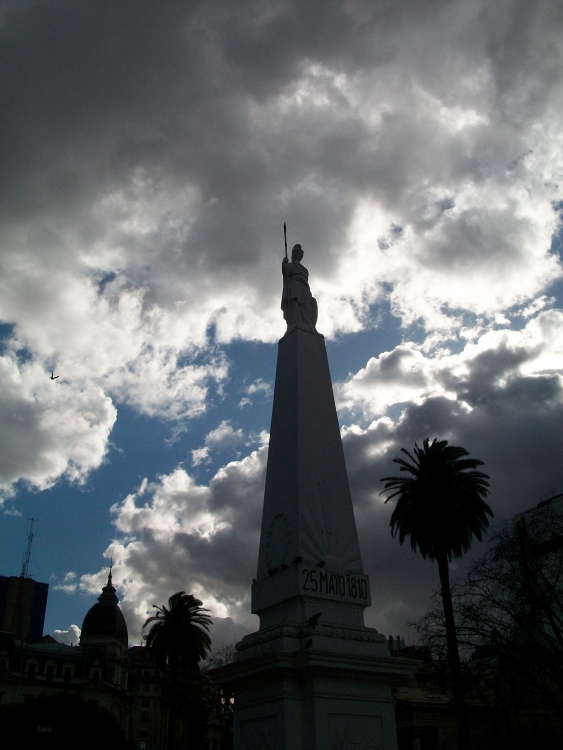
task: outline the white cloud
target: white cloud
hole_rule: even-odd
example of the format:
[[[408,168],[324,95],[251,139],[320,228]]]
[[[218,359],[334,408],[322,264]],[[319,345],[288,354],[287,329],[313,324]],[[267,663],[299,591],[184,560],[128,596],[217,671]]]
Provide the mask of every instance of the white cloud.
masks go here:
[[[221,449],[239,444],[244,441],[244,435],[242,429],[234,430],[229,420],[223,420],[217,428],[209,432],[205,438],[205,445],[215,449]]]
[[[261,378],[259,378],[249,385],[246,389],[246,393],[249,395],[253,395],[261,392],[265,395],[268,396],[272,395],[272,384],[264,382]]]
[[[77,578],[77,574],[75,572],[69,571],[64,576],[62,580],[56,582],[53,586],[53,590],[60,590],[68,594],[74,594],[78,589],[79,582]]]
[[[240,428],[235,430],[230,423],[230,420],[223,420],[215,429],[210,431],[205,437],[205,445],[199,449],[192,450],[192,463],[195,467],[203,462],[207,462],[211,450],[224,450],[239,445],[245,441],[244,431]]]
[[[112,508],[115,526],[120,534],[104,554],[113,559],[113,582],[123,596],[122,607],[127,617],[131,640],[139,640],[141,627],[154,603],[164,603],[172,593],[181,590],[189,591],[201,599],[216,619],[233,618],[230,641],[253,628],[255,620],[249,614],[249,586],[255,574],[267,447],[262,447],[240,461],[231,462],[217,472],[208,485],[199,485],[182,468],[160,478],[158,483],[145,485],[140,490]],[[104,569],[100,573],[81,576],[79,588],[90,593],[100,592],[108,572]],[[229,629],[228,622],[220,626],[226,633]]]
[[[4,385],[0,396],[0,410],[2,426],[0,433],[0,476],[6,485],[23,479],[40,489],[49,487],[62,476],[79,483],[84,481],[90,471],[100,465],[106,453],[108,436],[116,418],[116,410],[111,401],[98,386],[83,387],[63,380],[51,381],[46,371],[34,362],[19,364],[13,356],[0,357],[0,377]]]
[[[141,15],[135,2],[121,2],[119,10],[93,7],[85,21],[82,4],[70,0],[63,25],[51,4],[7,14],[10,50],[6,72],[13,98],[0,125],[7,154],[0,206],[0,319],[15,327],[0,361],[0,487],[11,498],[17,481],[45,490],[62,477],[81,483],[103,462],[119,405],[181,425],[203,413],[231,376],[223,346],[236,341],[274,341],[284,332],[280,309],[282,221],[288,221],[289,243],[302,242],[313,292],[319,301],[319,331],[331,337],[379,325],[386,302],[404,326],[418,324],[422,344],[407,342],[374,358],[336,389],[347,422],[344,438],[366,546],[395,554],[387,537],[387,510],[375,501],[377,481],[395,451],[433,432],[464,443],[492,465],[504,509],[509,495],[527,497],[561,478],[554,452],[559,443],[561,313],[553,308],[551,283],[561,279],[561,264],[551,238],[561,230],[562,49],[558,3],[515,0],[493,6],[480,0],[426,3],[329,3],[320,14],[312,4],[287,0],[260,10],[243,0],[234,10],[211,3],[146,3]],[[260,502],[257,486],[264,449],[219,471],[209,486],[201,486],[180,469],[130,495],[115,511],[124,605],[137,633],[149,605],[190,584],[223,617],[246,605]],[[426,590],[399,565],[377,590],[377,608],[391,622]],[[194,466],[207,461],[213,450],[238,449],[253,436],[223,420],[191,454]],[[257,380],[239,392],[241,409],[269,391]],[[242,502],[237,483],[251,493],[252,520],[225,496]],[[109,23],[117,45],[97,46]],[[97,593],[104,581],[97,576],[80,580]],[[528,320],[522,330],[509,329],[515,316]],[[401,581],[407,593],[394,595]],[[61,378],[48,380],[53,367]]]
[[[555,206],[561,198],[561,45],[555,4],[508,2],[493,15],[477,0],[420,8],[400,1],[385,9],[386,23],[381,25],[377,5],[334,4],[312,20],[310,5],[285,2],[263,15],[245,3],[225,22],[212,6],[198,3],[166,9],[150,2],[141,19],[133,2],[109,19],[94,11],[85,37],[80,6],[70,3],[64,39],[81,38],[61,70],[58,56],[35,51],[58,49],[59,19],[46,5],[41,29],[25,10],[12,30],[12,59],[30,59],[29,68],[9,70],[21,99],[7,114],[6,149],[10,151],[0,246],[0,318],[16,326],[11,350],[24,347],[27,361],[6,408],[20,417],[14,431],[27,459],[10,458],[3,474],[45,487],[63,475],[82,477],[102,460],[111,426],[109,398],[155,417],[181,421],[202,414],[229,374],[221,345],[235,341],[274,341],[283,330],[279,307],[282,214],[288,219],[290,242],[302,241],[320,311],[319,330],[329,336],[360,330],[373,323],[371,307],[387,298],[405,325],[418,321],[431,333],[451,334],[468,313],[477,316],[476,335],[516,305],[530,312],[548,284],[562,275],[559,260],[550,250],[552,235],[561,227]],[[93,411],[98,428],[72,437],[84,454],[76,457],[59,434],[54,448],[45,434],[38,443],[39,416],[32,417],[27,384],[34,367],[47,372],[55,366],[68,393],[66,425],[76,416],[85,428]],[[92,41],[108,21],[123,44],[101,59]],[[59,84],[77,108],[73,117],[57,108]],[[168,42],[156,48],[152,42],[155,22]],[[268,386],[253,382],[239,406],[254,394]],[[38,409],[49,428],[49,410],[39,396]],[[80,73],[86,58],[91,76],[87,87]],[[141,82],[138,70],[151,70],[151,84]]]
[[[60,643],[72,646],[78,646],[80,638],[81,630],[77,625],[71,624],[67,630],[61,630],[57,629],[52,632],[51,635],[54,639]]]
[[[197,466],[204,462],[208,462],[209,456],[209,450],[210,450],[208,446],[204,446],[204,447],[192,450],[191,452],[192,458],[192,465]]]
[[[489,330],[456,354],[439,350],[429,355],[416,346],[404,344],[374,359],[337,388],[346,424],[342,434],[365,565],[372,578],[373,610],[368,619],[378,628],[400,633],[405,619],[415,619],[426,609],[430,590],[438,586],[436,571],[390,537],[389,520],[391,509],[383,505],[381,478],[399,472],[391,460],[427,437],[438,437],[466,448],[473,457],[484,460],[484,470],[490,475],[491,493],[489,501],[497,523],[537,503],[542,497],[561,491],[563,484],[560,456],[563,449],[563,438],[559,426],[563,413],[563,312],[552,310],[538,314],[521,330]],[[462,576],[465,562],[458,571]]]
[[[517,331],[507,328],[491,329],[466,345],[460,353],[452,353],[443,345],[427,354],[424,346],[411,343],[398,345],[394,350],[370,359],[363,369],[335,387],[339,409],[360,410],[365,420],[381,417],[390,408],[399,405],[421,404],[431,398],[440,397],[472,403],[476,389],[486,386],[506,385],[524,374],[537,377],[563,371],[563,347],[561,335],[563,331],[563,311],[550,310],[541,313],[529,321],[523,329]]]
[[[131,144],[132,162],[122,161],[115,185],[92,177],[86,207],[63,226],[51,219],[26,238],[15,227],[7,239],[6,270],[13,290],[5,299],[5,319],[16,319],[22,336],[57,353],[113,339],[101,361],[115,357],[134,370],[114,377],[114,387],[150,408],[155,382],[145,357],[160,372],[185,347],[204,346],[206,327],[214,321],[220,340],[247,339],[272,340],[279,330],[279,270],[271,255],[271,205],[278,201],[292,217],[290,232],[302,234],[321,305],[324,332],[357,330],[384,282],[394,285],[392,301],[405,320],[422,315],[428,325],[448,326],[444,305],[491,314],[532,296],[560,270],[547,252],[556,223],[552,202],[559,194],[557,172],[561,157],[558,91],[544,77],[556,68],[561,55],[544,6],[535,13],[534,33],[526,32],[522,56],[513,58],[504,98],[499,99],[501,61],[487,57],[487,39],[496,34],[480,13],[446,11],[432,25],[409,13],[388,32],[380,59],[354,57],[353,44],[343,27],[336,58],[310,39],[306,50],[290,45],[285,54],[296,56],[284,83],[267,79],[267,71],[253,68],[251,57],[235,61],[248,73],[247,89],[239,93],[235,115],[228,92],[218,104],[230,137],[219,137],[221,118],[204,120],[210,139],[195,152],[185,140],[186,129],[203,127],[195,112],[186,111],[176,137],[172,132],[151,158],[142,146],[155,128],[175,116],[175,98],[166,101],[155,124],[147,111],[144,134]],[[187,161],[176,171],[162,172],[162,162],[180,150],[187,151]],[[217,56],[203,46],[202,75],[216,76]],[[236,23],[231,32],[214,29],[228,65],[229,33],[246,33]],[[253,96],[252,80],[264,74],[268,96]],[[390,253],[377,251],[380,243],[390,246],[392,226],[403,228]],[[90,281],[116,274],[99,297]],[[173,385],[154,394],[154,403],[173,398]],[[236,175],[230,174],[227,155],[239,154]],[[525,56],[529,75],[517,79],[515,71]],[[249,177],[248,201],[240,190],[239,180]],[[214,17],[203,13],[201,23],[213,29]],[[23,297],[35,299],[28,314],[22,308]],[[375,26],[368,47],[382,42]],[[66,257],[65,271],[54,271],[60,257]],[[42,270],[49,271],[50,286],[42,284]],[[119,371],[118,361],[102,368]],[[327,218],[321,227],[316,219],[324,212]],[[118,149],[120,135],[109,133]],[[512,39],[496,43],[511,48]],[[207,173],[199,162],[207,157]]]
[[[260,378],[258,378],[244,389],[244,392],[248,395],[241,399],[238,405],[241,409],[248,405],[252,405],[253,401],[249,396],[254,396],[257,394],[262,394],[262,396],[268,398],[273,395],[273,391],[272,384],[267,383]]]
[[[559,426],[563,415],[563,312],[555,310],[541,312],[520,331],[489,330],[456,354],[438,351],[432,355],[405,345],[371,360],[363,370],[338,386],[337,393],[346,407],[343,439],[365,569],[371,575],[373,606],[367,613],[367,622],[384,632],[405,635],[405,621],[423,613],[431,590],[438,585],[435,568],[390,537],[389,519],[392,508],[383,503],[380,478],[394,472],[393,458],[425,437],[440,437],[467,448],[471,455],[484,461],[491,480],[491,502],[497,521],[536,503],[544,494],[563,485],[560,458],[563,442]],[[257,626],[248,616],[250,581],[256,569],[266,452],[266,447],[220,469],[208,485],[199,485],[181,468],[154,483],[146,484],[112,509],[120,535],[104,553],[114,558],[114,577],[120,589],[132,634],[137,634],[151,604],[163,601],[175,590],[189,590],[201,598],[216,618],[231,618],[237,628],[249,631]],[[94,576],[82,576],[81,587],[95,593],[104,583],[105,570]],[[461,561],[458,572],[462,575],[465,563]],[[541,465],[540,473],[530,469]]]
[[[117,415],[111,398],[130,403],[146,414],[176,420],[193,417],[205,411],[209,388],[218,387],[227,375],[228,365],[223,355],[191,347],[183,352],[167,341],[160,331],[163,326],[167,331],[180,324],[155,311],[143,312],[142,295],[127,289],[119,291],[114,304],[96,298],[92,284],[86,280],[80,282],[66,276],[63,298],[43,299],[32,286],[25,289],[25,314],[18,327],[22,335],[9,340],[6,355],[0,358],[0,372],[4,385],[0,403],[2,418],[0,473],[6,487],[21,478],[41,489],[50,486],[62,476],[82,482],[90,470],[99,466],[107,450],[109,436]],[[54,367],[59,375],[58,380],[50,380],[49,375]],[[190,364],[181,362],[181,354],[193,360]],[[28,355],[21,361],[21,349]],[[35,303],[27,304],[28,295]]]

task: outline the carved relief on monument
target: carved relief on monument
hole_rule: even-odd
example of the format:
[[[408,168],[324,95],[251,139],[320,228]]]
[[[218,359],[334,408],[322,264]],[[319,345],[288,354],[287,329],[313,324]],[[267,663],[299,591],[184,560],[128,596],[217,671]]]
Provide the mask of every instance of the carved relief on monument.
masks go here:
[[[291,531],[289,521],[284,513],[277,513],[271,523],[268,532],[266,542],[266,557],[268,568],[274,568],[282,564],[288,564],[291,541]]]
[[[271,716],[253,720],[242,721],[240,725],[240,746],[241,750],[276,750],[275,736],[276,736],[275,716]]]
[[[343,525],[338,512],[338,503],[332,498],[328,484],[324,481],[319,481],[317,492],[309,495],[303,505],[303,510],[301,514],[301,549],[315,562],[323,560],[327,567],[334,571],[362,571],[362,565],[359,545],[355,525],[347,528]]]
[[[384,750],[383,740],[382,723],[381,717],[376,716],[333,714],[329,714],[329,722],[330,750]]]

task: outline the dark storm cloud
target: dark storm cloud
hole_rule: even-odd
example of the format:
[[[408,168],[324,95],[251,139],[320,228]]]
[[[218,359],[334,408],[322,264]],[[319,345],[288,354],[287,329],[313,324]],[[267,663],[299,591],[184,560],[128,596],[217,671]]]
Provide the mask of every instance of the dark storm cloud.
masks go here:
[[[559,457],[563,448],[563,434],[559,428],[563,407],[563,381],[561,373],[559,347],[552,349],[563,319],[559,310],[540,314],[522,332],[496,331],[484,336],[481,346],[469,346],[460,354],[426,361],[426,369],[419,367],[420,377],[427,394],[414,402],[406,402],[401,415],[393,420],[386,417],[375,420],[366,430],[345,430],[345,443],[349,470],[353,478],[357,503],[371,502],[378,484],[377,478],[389,474],[392,469],[391,459],[403,447],[411,447],[425,438],[438,436],[465,447],[473,454],[484,461],[493,478],[491,498],[497,514],[506,518],[563,483],[563,477]],[[386,384],[387,374],[383,366],[381,376],[373,360],[359,379],[367,378],[367,389],[375,391]],[[408,371],[395,370],[396,383],[404,383],[406,393],[412,384]],[[394,358],[393,353],[380,356],[381,362],[386,364]],[[439,395],[435,383],[445,387],[447,395]],[[402,345],[396,351],[404,360],[406,347]],[[349,387],[353,387],[354,378],[350,378]]]
[[[150,600],[164,600],[176,590],[188,590],[204,600],[216,617],[232,616],[236,621],[233,625],[223,622],[223,631],[231,633],[229,641],[240,635],[241,623],[251,623],[249,600],[250,586],[255,570],[259,537],[267,448],[262,448],[240,461],[231,463],[219,470],[207,486],[197,484],[185,471],[178,469],[170,475],[160,477],[158,483],[149,486],[145,481],[137,492],[112,508],[118,531],[125,536],[117,538],[106,552],[114,558],[114,579],[125,595],[123,602],[133,637],[137,637]],[[82,576],[82,587],[95,591],[103,575],[103,571],[95,576]]]
[[[417,35],[431,35],[464,5],[449,2],[341,3],[287,2],[260,4],[219,2],[69,2],[5,3],[2,37],[2,142],[4,150],[3,211],[21,217],[53,211],[61,217],[76,212],[83,236],[92,241],[101,230],[88,214],[88,206],[102,194],[126,186],[136,169],[145,169],[154,183],[195,184],[206,207],[191,230],[189,255],[205,255],[204,266],[253,262],[262,246],[264,231],[281,209],[295,216],[304,240],[328,248],[338,242],[338,228],[348,223],[357,191],[376,191],[380,199],[396,207],[417,163],[420,169],[433,169],[420,150],[413,159],[413,145],[433,136],[420,131],[408,114],[396,112],[384,118],[376,149],[372,133],[353,110],[349,110],[345,94],[335,95],[333,114],[300,121],[296,112],[295,132],[277,131],[273,122],[265,133],[248,108],[272,100],[302,76],[304,67],[318,64],[350,76],[393,62],[397,55],[416,65],[416,77],[443,99],[445,85],[436,56],[421,49]],[[494,14],[485,7],[468,27],[473,33],[460,53],[472,63],[481,45],[490,51],[499,95],[514,86],[529,48],[536,44],[538,20],[547,8],[546,3],[509,3]],[[314,191],[281,199],[285,185],[297,186],[308,172],[323,186],[322,196]],[[555,55],[554,44],[546,40],[547,54],[543,74],[547,81]],[[447,148],[460,148],[455,140],[443,143],[440,172],[448,165]],[[537,108],[545,90],[535,85]],[[452,153],[452,163],[464,164],[458,153]],[[408,29],[416,38],[408,50]],[[476,171],[466,162],[461,172]]]
[[[377,284],[386,277],[401,287],[393,293],[399,315],[421,297],[389,258],[382,257],[363,279],[338,279],[359,203],[371,201],[370,214],[391,213],[377,238],[357,238],[361,265],[373,242],[393,225],[406,227],[399,257],[408,251],[413,274],[483,272],[483,262],[493,265],[489,273],[502,273],[507,264],[524,273],[530,246],[544,239],[537,236],[538,219],[519,215],[518,199],[495,207],[488,193],[509,186],[503,175],[507,165],[531,149],[525,126],[548,110],[558,52],[549,25],[554,14],[544,3],[522,12],[518,3],[504,5],[493,17],[477,3],[392,3],[238,2],[87,2],[5,3],[1,53],[4,82],[0,95],[4,177],[2,181],[7,277],[15,274],[14,254],[26,256],[48,276],[57,266],[97,282],[109,273],[142,291],[143,309],[203,297],[202,324],[219,319],[218,335],[229,341],[235,328],[220,311],[226,306],[237,316],[232,298],[215,299],[218,288],[240,287],[239,299],[251,288],[250,307],[253,316],[273,307],[278,281],[272,274],[273,250],[281,246],[281,218],[289,219],[290,241],[300,239],[329,295],[342,294],[361,319],[363,296],[375,299]],[[506,100],[499,120],[495,102],[500,93],[495,75],[523,97],[535,90],[533,112]],[[553,263],[526,275],[529,295],[556,272]],[[3,314],[26,332],[21,313],[23,301],[16,296]],[[534,59],[529,77],[538,73],[541,87],[517,76],[524,58]],[[518,34],[520,57],[514,55],[510,36],[500,32],[506,24]],[[248,320],[242,336],[270,336]],[[484,191],[481,201],[463,194],[468,185]],[[482,304],[479,293],[462,300],[460,304]],[[438,209],[447,199],[456,214]],[[536,53],[540,33],[543,56]],[[514,302],[514,283],[506,295]]]
[[[420,321],[430,335],[423,348],[405,344],[371,362],[339,389],[350,416],[345,444],[366,567],[372,575],[375,627],[404,633],[404,621],[423,606],[434,572],[391,540],[378,482],[401,447],[435,434],[467,447],[491,472],[495,511],[509,515],[559,484],[561,390],[557,324],[549,344],[509,343],[501,337],[458,360],[439,341],[457,335],[464,310],[478,318],[466,339],[477,342],[495,315],[534,299],[561,273],[550,243],[559,226],[553,205],[560,197],[561,129],[561,4],[544,1],[324,2],[40,1],[3,3],[0,30],[1,281],[0,318],[11,322],[32,363],[22,368],[12,348],[2,365],[13,374],[1,408],[6,415],[23,405],[14,458],[2,466],[7,481],[19,475],[41,488],[75,464],[83,474],[101,461],[115,415],[111,397],[164,419],[190,419],[206,409],[209,389],[227,379],[227,359],[207,341],[212,327],[218,341],[272,340],[280,334],[279,295],[282,221],[288,220],[290,242],[303,242],[325,334],[373,325],[370,308],[385,293],[402,322]],[[132,495],[114,510],[120,538],[111,547],[133,632],[152,605],[189,586],[222,616],[248,611],[249,579],[256,559],[265,449],[219,471],[209,486],[199,486],[181,469]],[[60,426],[83,425],[57,453],[37,413],[50,425],[61,412],[36,386],[49,364],[62,362],[72,384]],[[76,457],[72,446],[87,444],[84,435],[92,435],[91,449]],[[102,574],[82,580],[97,593]],[[93,430],[84,415],[101,413]],[[21,454],[37,458],[21,468]]]
[[[393,503],[384,504],[381,478],[398,472],[393,458],[428,437],[437,437],[466,448],[472,456],[483,461],[491,483],[490,503],[498,523],[562,488],[563,478],[560,457],[563,451],[563,382],[560,372],[542,372],[540,367],[547,343],[540,340],[540,331],[555,336],[562,319],[560,313],[544,313],[519,335],[493,331],[483,345],[491,348],[481,352],[475,345],[448,362],[440,358],[435,380],[448,383],[449,396],[427,395],[417,403],[405,401],[398,419],[380,418],[363,428],[353,424],[345,428],[343,440],[365,570],[371,577],[373,606],[367,613],[367,622],[381,631],[406,636],[406,622],[418,618],[427,607],[431,591],[438,586],[436,568],[391,537],[389,523]],[[109,550],[117,561],[116,574],[122,576],[125,605],[129,610],[150,591],[164,593],[189,582],[211,606],[231,613],[235,621],[254,627],[248,616],[249,583],[255,572],[267,451],[264,447],[243,460],[229,464],[218,472],[207,487],[197,485],[181,469],[115,507],[117,528],[128,536],[115,542]],[[400,383],[403,373],[398,363],[408,360],[405,344],[382,358],[381,374],[372,368],[368,380],[370,389],[386,383],[390,369]],[[474,550],[451,574],[459,575],[480,547],[477,543]],[[432,380],[432,370],[427,368],[426,384]]]
[[[484,469],[490,476],[491,494],[488,500],[495,514],[495,524],[563,489],[561,463],[563,437],[560,427],[563,416],[563,390],[561,378],[549,378],[518,378],[509,387],[489,390],[469,414],[454,401],[444,398],[433,398],[418,406],[410,405],[397,425],[381,425],[360,435],[348,434],[344,442],[365,569],[371,576],[373,606],[368,620],[380,629],[404,633],[406,621],[418,618],[427,609],[430,591],[438,588],[437,572],[432,565],[413,553],[407,541],[403,547],[390,534],[389,521],[393,504],[383,505],[381,477],[398,474],[398,468],[392,461],[404,447],[411,451],[416,441],[420,445],[425,437],[447,439],[451,444],[464,446],[471,455],[484,461]],[[469,559],[482,548],[476,543]],[[462,560],[458,574],[465,567]]]
[[[241,116],[246,97],[271,97],[297,75],[303,60],[348,59],[355,24],[338,3],[327,3],[320,14],[312,3],[282,4],[255,13],[255,3],[238,3],[235,14],[230,3],[166,2],[70,2],[6,3],[2,33],[2,67],[5,84],[2,88],[4,164],[4,210],[44,210],[92,199],[92,193],[127,178],[136,166],[165,170],[166,175],[195,178],[204,195],[223,197],[255,192],[266,162],[247,142],[246,121]]]
[[[476,346],[468,345],[465,351],[450,358],[442,356],[436,359],[437,370],[421,358],[413,346],[404,345],[371,361],[367,368],[349,381],[351,388],[357,378],[357,405],[362,407],[365,420],[369,423],[371,410],[374,421],[365,428],[352,425],[344,430],[344,445],[365,568],[371,577],[373,604],[368,620],[377,627],[404,633],[404,623],[421,615],[428,605],[429,592],[439,586],[433,566],[412,553],[407,541],[403,548],[390,535],[389,520],[394,503],[384,504],[381,477],[398,474],[399,468],[392,460],[405,448],[410,451],[427,437],[448,440],[450,444],[464,446],[472,456],[484,462],[484,470],[490,477],[490,504],[495,514],[493,524],[497,524],[563,489],[561,458],[563,451],[563,382],[559,344],[553,349],[562,319],[560,312],[552,311],[541,314],[519,333],[504,331],[491,332]],[[384,400],[369,396],[388,386],[390,372],[396,389],[403,385],[405,396],[402,404],[392,404],[396,417],[382,416]],[[446,388],[448,395],[435,395],[437,383]],[[483,549],[477,542],[467,560]],[[467,563],[459,560],[457,575],[462,573]],[[414,387],[416,395],[425,394],[409,402],[407,394],[413,394]],[[410,365],[415,362],[414,377]],[[343,393],[339,384],[337,394]]]

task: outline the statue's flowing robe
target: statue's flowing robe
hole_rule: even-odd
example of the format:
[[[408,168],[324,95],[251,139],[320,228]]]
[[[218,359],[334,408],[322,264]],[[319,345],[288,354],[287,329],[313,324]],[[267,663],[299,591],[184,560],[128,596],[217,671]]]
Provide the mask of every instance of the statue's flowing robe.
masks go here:
[[[309,271],[300,263],[289,262],[283,266],[284,278],[284,284],[281,305],[288,327],[297,324],[304,324],[315,329],[317,318],[317,303],[310,290],[308,282]]]

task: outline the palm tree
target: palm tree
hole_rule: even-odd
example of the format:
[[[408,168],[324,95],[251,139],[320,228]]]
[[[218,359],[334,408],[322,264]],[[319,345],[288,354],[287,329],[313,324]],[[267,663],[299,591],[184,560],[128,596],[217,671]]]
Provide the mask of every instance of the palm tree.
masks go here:
[[[146,638],[146,647],[151,649],[155,657],[155,661],[169,673],[170,698],[168,724],[168,750],[174,750],[179,680],[181,673],[189,675],[199,674],[199,661],[207,656],[211,646],[211,639],[207,631],[212,623],[207,610],[202,607],[202,602],[191,594],[182,591],[174,594],[168,599],[168,607],[153,605],[157,612],[146,620],[143,629],[152,623]]]
[[[414,455],[403,449],[410,462],[399,457],[394,460],[408,476],[383,477],[381,481],[386,483],[383,492],[392,491],[385,502],[397,497],[397,503],[390,520],[392,535],[398,535],[401,545],[408,536],[413,551],[419,551],[422,556],[438,563],[446,630],[446,637],[458,734],[458,750],[470,750],[469,723],[466,709],[450,587],[448,564],[453,558],[458,558],[470,548],[474,536],[480,540],[493,512],[483,499],[488,495],[489,477],[475,468],[484,462],[471,458],[465,448],[448,445],[447,441],[434,439],[432,443],[426,438],[421,449],[415,444]]]

